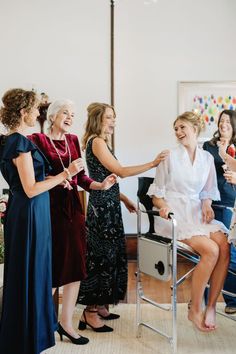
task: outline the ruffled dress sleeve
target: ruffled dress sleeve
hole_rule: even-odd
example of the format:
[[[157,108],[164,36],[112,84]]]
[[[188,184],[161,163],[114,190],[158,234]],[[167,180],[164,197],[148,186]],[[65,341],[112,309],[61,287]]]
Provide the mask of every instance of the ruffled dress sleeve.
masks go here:
[[[10,135],[2,137],[1,140],[1,148],[2,152],[1,155],[1,159],[2,161],[11,160],[19,156],[20,153],[26,153],[28,152],[37,150],[37,147],[28,139],[24,136],[18,133],[14,133]]]
[[[147,193],[150,197],[156,196],[158,198],[165,198],[166,190],[166,185],[168,173],[169,157],[164,161],[163,161],[157,166],[156,171],[156,175],[153,183],[151,184]]]
[[[207,163],[211,165],[210,166],[208,177],[206,181],[205,185],[200,193],[200,199],[210,199],[216,201],[220,200],[220,194],[218,189],[217,180],[216,171],[214,163],[214,160],[211,154],[209,153],[207,153],[208,157]]]

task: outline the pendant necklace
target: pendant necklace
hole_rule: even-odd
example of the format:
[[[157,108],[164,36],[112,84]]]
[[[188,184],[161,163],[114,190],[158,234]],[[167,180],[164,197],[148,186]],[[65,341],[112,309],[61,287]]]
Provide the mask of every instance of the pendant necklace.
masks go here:
[[[68,151],[69,161],[68,168],[71,162],[71,152],[67,141],[66,134],[65,137],[65,151],[64,153],[60,153],[58,149],[56,147],[50,135],[49,137],[50,141],[57,154],[63,168],[64,171],[66,168],[61,157],[62,156],[66,155]]]

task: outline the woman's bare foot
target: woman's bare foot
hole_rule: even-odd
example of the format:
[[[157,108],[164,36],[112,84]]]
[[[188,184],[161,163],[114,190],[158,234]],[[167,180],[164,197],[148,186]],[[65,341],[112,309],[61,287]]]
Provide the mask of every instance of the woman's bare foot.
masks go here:
[[[188,319],[193,322],[197,329],[204,332],[208,332],[212,330],[211,328],[206,327],[205,323],[204,322],[204,314],[201,312],[194,312],[190,307],[190,310],[188,312]]]
[[[215,307],[211,306],[212,307],[207,307],[205,313],[205,320],[204,322],[206,327],[212,330],[215,330],[216,328],[216,311]]]

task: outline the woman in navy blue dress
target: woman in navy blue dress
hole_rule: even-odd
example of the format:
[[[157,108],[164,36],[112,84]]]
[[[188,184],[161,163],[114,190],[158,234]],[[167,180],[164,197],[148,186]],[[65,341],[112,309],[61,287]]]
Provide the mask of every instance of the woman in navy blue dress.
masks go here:
[[[57,327],[55,317],[52,296],[51,265],[51,228],[48,190],[77,174],[82,168],[79,160],[74,160],[64,171],[49,179],[44,179],[47,172],[48,164],[44,156],[32,142],[26,138],[27,129],[35,125],[36,119],[39,114],[38,107],[39,102],[34,92],[20,89],[13,89],[6,92],[2,98],[3,106],[0,110],[1,123],[8,129],[8,135],[0,136],[0,169],[9,186],[10,193],[4,228],[5,253],[4,278],[3,305],[0,326],[0,354],[38,354],[55,344],[54,333]]]
[[[203,145],[203,148],[213,155],[216,170],[218,187],[220,194],[220,201],[213,201],[212,207],[214,211],[216,220],[223,222],[226,227],[230,229],[230,225],[232,217],[232,209],[234,206],[236,195],[236,190],[234,185],[226,180],[224,174],[224,170],[223,168],[225,164],[219,154],[219,149],[217,143],[223,139],[227,145],[227,152],[230,153],[230,149],[233,149],[233,157],[236,158],[235,154],[236,146],[236,112],[233,110],[224,110],[219,114],[218,124],[218,128],[210,141],[206,141]],[[228,272],[224,285],[224,290],[229,292],[236,293],[236,277],[232,273]],[[225,311],[228,314],[236,314],[236,298],[228,295],[223,294],[224,299],[226,304]],[[229,268],[235,271],[236,269],[236,248],[231,243],[230,260]]]

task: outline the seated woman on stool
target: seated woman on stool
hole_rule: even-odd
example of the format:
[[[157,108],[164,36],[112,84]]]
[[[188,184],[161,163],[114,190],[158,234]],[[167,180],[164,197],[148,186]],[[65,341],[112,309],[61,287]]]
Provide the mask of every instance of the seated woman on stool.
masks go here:
[[[221,222],[214,220],[214,213],[211,206],[211,202],[220,198],[219,194],[213,157],[207,152],[197,147],[197,139],[204,125],[202,119],[193,112],[186,112],[176,118],[173,125],[179,146],[171,151],[166,160],[160,163],[156,170],[156,177],[154,183],[150,186],[148,194],[153,197],[153,205],[159,209],[160,217],[155,217],[155,229],[161,236],[171,237],[171,224],[168,219],[168,213],[173,212],[177,221],[177,239],[191,247],[200,255],[200,260],[193,273],[191,292],[191,306],[189,310],[188,317],[200,331],[210,331],[216,329],[216,302],[224,283],[229,263],[229,246],[226,235],[228,231]],[[203,313],[202,306],[203,293],[209,280],[210,286],[209,298],[205,313]]]

